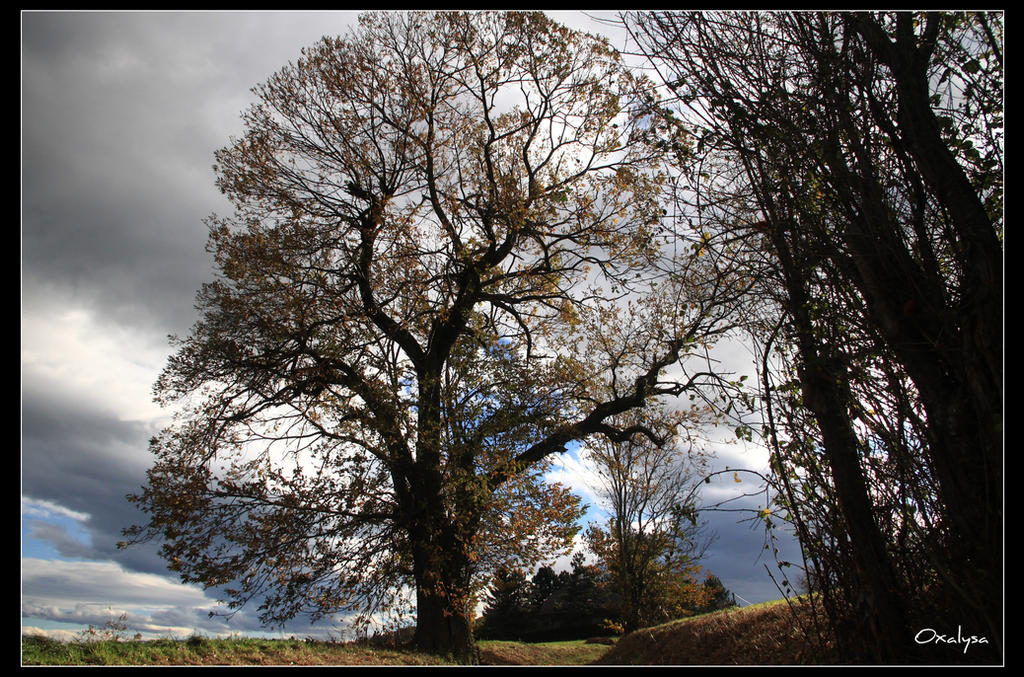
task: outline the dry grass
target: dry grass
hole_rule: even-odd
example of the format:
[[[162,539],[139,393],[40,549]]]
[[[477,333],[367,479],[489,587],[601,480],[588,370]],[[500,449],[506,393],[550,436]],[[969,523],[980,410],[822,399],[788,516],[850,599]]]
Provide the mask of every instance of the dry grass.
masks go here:
[[[319,666],[361,665],[366,666],[445,665],[450,663],[439,657],[409,649],[377,646],[365,643],[341,643],[299,640],[278,640],[243,638],[225,639],[193,638],[186,640],[60,642],[40,637],[24,637],[22,641],[22,665],[221,666]],[[583,665],[592,663],[607,650],[609,646],[587,643],[581,640],[532,644],[516,642],[486,641],[480,643],[481,661],[483,665]]]
[[[717,612],[636,631],[624,637],[596,662],[603,665],[778,665],[827,664],[832,662],[830,649],[810,641],[801,626],[808,626],[812,620],[810,604],[794,602],[792,609],[784,600],[745,608]]]
[[[586,642],[582,640],[561,642],[529,643],[498,641],[480,641],[481,663],[485,665],[585,665],[594,663],[609,649],[607,645]]]

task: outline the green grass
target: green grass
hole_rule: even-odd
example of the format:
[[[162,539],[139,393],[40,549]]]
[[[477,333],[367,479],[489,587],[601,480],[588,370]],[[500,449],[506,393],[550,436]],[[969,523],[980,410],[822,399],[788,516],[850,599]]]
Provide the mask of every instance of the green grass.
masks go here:
[[[62,642],[40,636],[27,636],[22,639],[22,665],[119,665],[123,666],[158,665],[440,665],[449,664],[436,656],[399,648],[385,648],[357,643],[351,643],[243,638],[218,639],[195,637],[185,640],[125,640],[103,639],[90,641]],[[492,665],[585,665],[596,661],[610,647],[579,640],[530,644],[518,642],[484,641],[479,643],[482,663]]]
[[[364,644],[290,640],[276,640],[243,638],[217,639],[194,637],[187,640],[102,640],[71,642],[62,642],[39,636],[27,636],[22,639],[22,665],[347,665],[435,665],[448,663],[438,657],[410,650],[377,647]],[[490,665],[585,665],[595,662],[610,647],[579,640],[530,644],[521,642],[483,641],[479,643],[482,663]]]
[[[195,637],[184,640],[115,640],[107,639],[83,642],[61,642],[38,636],[27,636],[22,639],[22,665],[331,665],[428,665],[449,664],[441,658],[409,650],[382,648],[363,644],[294,640],[276,640],[249,638],[218,639]]]
[[[486,665],[640,665],[679,664],[715,665],[828,663],[828,647],[814,647],[795,626],[792,612],[783,600],[699,615],[630,633],[611,646],[581,640],[534,643],[489,640],[479,642],[481,662]],[[101,633],[73,642],[62,642],[38,636],[22,637],[22,665],[441,665],[450,664],[439,657],[401,648],[386,648],[369,644],[299,640],[241,638],[218,639],[195,636],[186,640],[129,640]],[[799,613],[807,614],[807,606],[800,603]]]

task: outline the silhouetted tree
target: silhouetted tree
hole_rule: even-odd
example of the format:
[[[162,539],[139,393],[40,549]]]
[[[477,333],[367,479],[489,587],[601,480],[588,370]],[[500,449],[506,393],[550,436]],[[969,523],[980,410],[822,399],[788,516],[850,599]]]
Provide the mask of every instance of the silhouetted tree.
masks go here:
[[[749,306],[762,357],[766,429],[779,489],[833,617],[836,640],[860,660],[914,660],[914,625],[942,616],[986,633],[997,656],[1002,636],[1003,427],[1003,241],[1003,108],[1002,15],[994,12],[641,12],[627,16],[626,25],[673,95],[669,120],[691,133],[698,153],[676,155],[689,212],[706,230],[710,255],[745,261],[759,284]]]

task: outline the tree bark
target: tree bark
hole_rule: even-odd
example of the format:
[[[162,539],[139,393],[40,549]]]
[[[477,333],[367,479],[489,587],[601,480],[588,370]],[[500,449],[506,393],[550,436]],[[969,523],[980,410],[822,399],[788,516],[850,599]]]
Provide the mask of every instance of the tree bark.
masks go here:
[[[479,655],[472,632],[470,602],[470,562],[452,529],[432,520],[435,524],[412,530],[414,579],[416,584],[416,628],[413,642],[418,649],[454,660],[461,664],[479,664]]]
[[[473,636],[468,606],[468,596],[451,597],[438,592],[438,582],[429,576],[424,583],[417,582],[417,622],[414,637],[414,643],[419,650],[450,658],[461,664],[474,665],[479,664],[479,653]]]
[[[961,275],[956,303],[947,300],[939,282],[918,272],[908,256],[896,266],[887,266],[875,257],[886,229],[867,227],[860,248],[856,237],[849,241],[862,271],[860,284],[880,331],[913,379],[928,415],[929,447],[954,542],[951,546],[953,588],[959,590],[961,620],[983,626],[975,630],[989,633],[1001,652],[1003,528],[1002,359],[1002,249],[991,220],[965,172],[943,140],[929,100],[927,69],[933,45],[928,38],[937,28],[938,16],[930,15],[923,39],[916,38],[909,15],[899,15],[894,40],[868,15],[852,15],[852,25],[893,74],[898,98],[898,126],[901,138],[923,178],[947,212],[958,241]],[[894,295],[895,289],[914,295],[908,299]],[[897,242],[882,243],[882,249],[894,250]]]
[[[479,655],[472,632],[470,616],[470,583],[472,568],[469,552],[478,523],[478,512],[469,491],[456,486],[448,499],[453,505],[446,504],[441,443],[440,367],[437,361],[432,369],[420,369],[420,384],[417,453],[412,476],[409,480],[417,497],[409,528],[417,602],[417,620],[414,643],[420,650],[450,658],[461,664],[478,664]],[[458,478],[448,477],[448,483],[458,482]]]
[[[817,420],[844,524],[850,539],[853,563],[867,609],[867,617],[875,654],[871,657],[887,663],[906,661],[912,646],[904,591],[899,584],[882,535],[874,518],[871,499],[860,463],[860,446],[848,412],[851,399],[844,373],[844,363],[836,348],[827,344],[816,335],[810,314],[806,275],[785,237],[782,226],[776,225],[772,234],[786,288],[790,313],[793,319],[800,359],[800,377],[805,405]]]

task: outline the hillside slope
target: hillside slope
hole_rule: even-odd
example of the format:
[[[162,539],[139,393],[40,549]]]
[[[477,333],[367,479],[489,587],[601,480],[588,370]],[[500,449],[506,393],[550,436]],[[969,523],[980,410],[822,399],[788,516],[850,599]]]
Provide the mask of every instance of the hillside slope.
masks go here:
[[[813,618],[810,605],[790,600],[792,607],[784,599],[776,602],[739,609],[726,610],[639,630],[624,637],[595,664],[604,665],[782,665],[830,663],[828,647],[821,647],[808,639],[808,633],[813,637]]]

